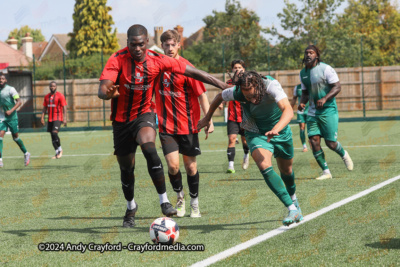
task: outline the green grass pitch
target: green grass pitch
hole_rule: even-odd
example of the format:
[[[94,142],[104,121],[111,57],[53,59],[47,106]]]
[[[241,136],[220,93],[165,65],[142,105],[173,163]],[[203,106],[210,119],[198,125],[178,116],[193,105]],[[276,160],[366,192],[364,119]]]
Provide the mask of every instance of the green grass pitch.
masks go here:
[[[149,242],[149,226],[154,219],[162,216],[157,193],[147,172],[147,167],[143,155],[137,155],[136,169],[135,199],[139,206],[135,228],[127,229],[121,227],[126,205],[121,188],[118,165],[113,154],[112,131],[82,132],[61,132],[60,136],[65,157],[58,160],[50,160],[54,153],[49,133],[21,133],[20,137],[32,155],[31,164],[27,167],[23,167],[23,156],[9,134],[5,136],[3,155],[4,168],[0,169],[0,241],[0,263],[12,266],[113,266],[129,265],[136,266],[188,266],[281,226],[281,222],[287,211],[267,186],[252,159],[248,171],[241,170],[242,151],[241,144],[236,146],[235,174],[226,174],[227,163],[226,150],[228,140],[225,127],[216,127],[215,131],[205,142],[204,133],[200,133],[202,154],[198,159],[198,167],[200,174],[200,188],[199,197],[202,218],[174,218],[180,227],[179,243],[188,244],[205,244],[205,252],[132,252],[124,250],[120,252],[40,252],[37,247],[40,242],[98,243],[127,244],[131,242],[138,244]],[[395,265],[399,263],[400,241],[400,180],[368,195],[329,212],[309,222],[218,262],[216,266],[248,266],[273,265],[280,266]],[[339,141],[350,154],[355,164],[354,171],[348,172],[339,156],[325,147],[326,160],[335,179],[324,181],[314,180],[321,172],[311,152],[301,153],[298,125],[292,125],[295,148],[294,169],[296,177],[297,193],[304,216],[314,212],[400,174],[400,121],[382,122],[340,123],[339,128]],[[181,164],[187,207],[188,216],[190,199],[187,190],[186,172]],[[171,203],[175,203],[176,197],[167,178],[167,192]],[[157,139],[157,148],[163,161],[166,174],[166,165]]]

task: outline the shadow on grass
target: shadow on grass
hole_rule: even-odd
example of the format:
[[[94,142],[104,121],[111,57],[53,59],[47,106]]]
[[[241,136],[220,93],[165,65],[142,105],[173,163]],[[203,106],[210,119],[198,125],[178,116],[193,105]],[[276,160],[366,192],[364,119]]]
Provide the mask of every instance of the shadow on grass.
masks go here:
[[[391,238],[393,239],[388,239],[382,240],[379,242],[368,244],[364,245],[372,248],[381,249],[400,249],[400,239],[398,238]]]
[[[148,232],[150,224],[145,226],[140,226],[141,220],[152,219],[155,218],[139,217],[136,218],[137,225],[132,228],[124,228],[121,226],[122,222],[122,217],[59,217],[62,218],[69,219],[96,220],[100,219],[101,220],[121,220],[117,225],[105,227],[95,227],[73,228],[68,228],[46,229],[46,231],[51,232],[62,232],[69,233],[67,232],[86,234],[97,234],[114,233],[113,227],[117,226],[120,229],[126,229],[127,231],[138,232]],[[181,229],[196,231],[201,231],[201,233],[210,233],[216,231],[236,231],[231,233],[234,234],[238,230],[249,230],[248,225],[255,225],[265,223],[275,222],[281,220],[265,220],[257,222],[249,222],[233,224],[206,224],[198,225],[180,226]],[[43,229],[31,229],[27,230],[17,230],[3,231],[3,233],[15,235],[22,237],[31,234],[38,233],[43,231]],[[57,218],[50,218],[53,219],[59,219]]]

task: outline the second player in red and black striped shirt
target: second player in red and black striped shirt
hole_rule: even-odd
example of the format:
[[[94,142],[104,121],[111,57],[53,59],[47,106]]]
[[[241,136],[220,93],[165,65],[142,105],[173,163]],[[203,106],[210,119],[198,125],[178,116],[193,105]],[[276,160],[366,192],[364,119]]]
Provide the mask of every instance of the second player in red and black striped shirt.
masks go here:
[[[198,133],[196,126],[200,118],[200,105],[205,115],[208,112],[209,104],[205,88],[203,83],[183,75],[171,72],[163,72],[156,81],[155,91],[156,99],[157,112],[159,123],[159,135],[163,151],[168,167],[168,173],[173,190],[177,193],[177,216],[182,218],[185,214],[185,201],[182,180],[182,176],[179,167],[179,153],[183,154],[183,160],[187,175],[187,179],[191,200],[190,204],[191,208],[191,212],[190,217],[201,217],[198,202],[199,180],[199,174],[197,168],[196,156],[201,154],[199,142]],[[188,65],[192,66],[190,62],[185,59],[178,54],[180,47],[180,36],[178,32],[174,30],[168,30],[161,35],[160,39],[165,55],[176,59]],[[212,123],[207,132],[212,132],[214,127]]]
[[[227,152],[228,162],[228,166],[227,173],[235,173],[234,164],[234,160],[236,152],[235,147],[238,133],[241,135],[242,144],[244,152],[242,167],[243,169],[247,169],[249,165],[249,149],[245,138],[244,131],[240,125],[242,121],[242,110],[240,102],[236,101],[229,101],[228,108],[228,120],[227,124],[228,144]],[[245,71],[245,64],[243,60],[238,59],[231,62],[232,72],[234,73],[237,71]],[[230,81],[227,82],[229,85]]]
[[[44,117],[47,111],[48,117],[48,121],[47,132],[50,132],[53,146],[56,152],[56,153],[53,159],[58,159],[62,157],[62,149],[60,139],[58,135],[62,122],[66,127],[67,123],[67,104],[64,95],[61,93],[56,91],[57,89],[57,85],[55,81],[51,81],[49,85],[50,93],[45,96],[43,106],[41,121],[43,125],[45,124]]]
[[[162,72],[170,72],[189,76],[211,84],[224,90],[228,85],[218,80],[209,74],[194,68],[181,61],[157,53],[147,49],[148,41],[147,29],[141,25],[135,24],[128,29],[127,36],[127,47],[113,54],[109,59],[100,77],[99,98],[106,100],[112,99],[112,111],[111,118],[113,125],[114,152],[120,167],[122,188],[127,204],[127,208],[123,221],[123,227],[133,227],[135,223],[135,215],[138,206],[134,199],[134,187],[135,179],[134,172],[136,147],[140,146],[147,162],[148,171],[158,192],[163,215],[170,216],[174,215],[178,212],[172,206],[167,198],[164,173],[162,164],[155,147],[155,115],[151,110],[151,101],[154,89],[154,83]]]

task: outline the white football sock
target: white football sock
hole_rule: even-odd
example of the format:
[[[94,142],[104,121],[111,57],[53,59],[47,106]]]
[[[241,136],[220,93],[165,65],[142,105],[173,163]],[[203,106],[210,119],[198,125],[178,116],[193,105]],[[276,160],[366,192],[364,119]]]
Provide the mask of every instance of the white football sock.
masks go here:
[[[331,174],[330,170],[328,169],[327,169],[323,171],[323,174]]]
[[[136,204],[133,198],[131,201],[127,201],[127,208],[130,210],[132,210],[136,208]]]
[[[229,165],[228,165],[230,169],[234,169],[234,161],[229,161]]]
[[[184,194],[183,190],[181,191],[178,193],[177,192],[177,197],[180,198],[184,198]]]
[[[190,205],[198,205],[198,197],[194,198],[191,198]]]
[[[304,143],[303,148],[307,148],[306,143],[305,145]]]
[[[169,203],[169,201],[167,197],[167,193],[166,192],[162,194],[159,194],[160,205],[161,204],[167,202]]]
[[[290,196],[292,200],[292,201],[296,200],[296,195],[294,194],[291,196]]]
[[[57,152],[58,152],[62,151],[62,147],[60,147],[62,146],[58,147]]]
[[[287,207],[289,211],[296,210],[297,210],[297,209],[294,204],[291,204],[291,205]]]

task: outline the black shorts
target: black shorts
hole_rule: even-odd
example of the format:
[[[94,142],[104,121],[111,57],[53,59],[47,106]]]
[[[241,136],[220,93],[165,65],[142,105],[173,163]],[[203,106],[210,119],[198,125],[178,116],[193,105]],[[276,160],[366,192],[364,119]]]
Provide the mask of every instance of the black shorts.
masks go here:
[[[227,127],[227,131],[228,135],[235,134],[239,134],[243,136],[244,136],[244,129],[240,127],[240,124],[241,123],[228,120]]]
[[[164,156],[172,152],[179,150],[179,153],[186,156],[196,156],[201,154],[201,152],[199,144],[198,133],[185,135],[178,135],[163,133],[159,133],[159,137],[161,142]]]
[[[47,132],[52,132],[54,131],[59,132],[59,131],[61,127],[62,121],[55,121],[51,122],[48,122],[47,128]]]
[[[156,127],[155,118],[155,114],[151,112],[142,114],[138,117],[132,121],[125,123],[118,122],[114,121],[112,124],[113,128],[114,152],[114,155],[121,156],[125,156],[132,153],[135,153],[137,148],[138,144],[136,140],[137,135],[140,129],[144,127],[152,127],[155,132]]]

